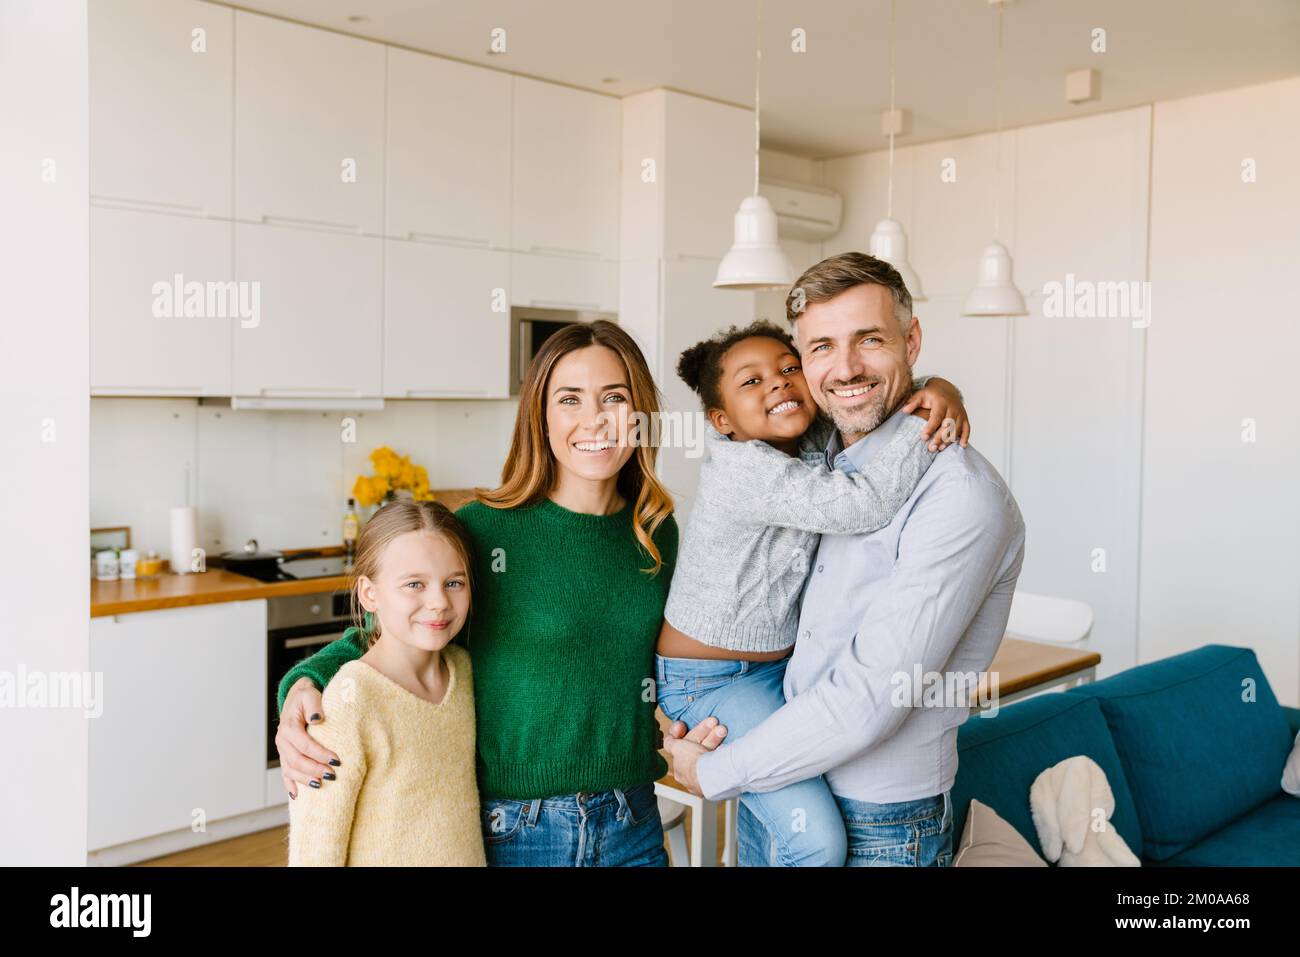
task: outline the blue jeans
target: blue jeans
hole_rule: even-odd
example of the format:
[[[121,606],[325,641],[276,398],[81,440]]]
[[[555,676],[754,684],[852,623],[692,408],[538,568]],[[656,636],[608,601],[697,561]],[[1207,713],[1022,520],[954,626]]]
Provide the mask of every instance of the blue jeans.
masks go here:
[[[658,706],[670,720],[682,720],[689,728],[714,715],[729,730],[725,742],[737,740],[785,704],[783,681],[788,658],[770,662],[678,658],[656,655]],[[741,794],[740,805],[771,834],[777,862],[780,866],[843,866],[846,854],[846,834],[841,812],[824,779],[819,776],[770,792]],[[738,855],[739,865],[747,862]]]
[[[848,834],[847,866],[950,866],[952,857],[952,813],[950,791],[935,796],[911,801],[879,804],[836,796]],[[738,815],[738,863],[744,866],[770,866],[779,856],[765,828],[742,805]]]
[[[668,857],[653,782],[622,790],[618,789],[528,800],[490,799],[481,801],[481,824],[488,866],[569,867],[668,866]]]

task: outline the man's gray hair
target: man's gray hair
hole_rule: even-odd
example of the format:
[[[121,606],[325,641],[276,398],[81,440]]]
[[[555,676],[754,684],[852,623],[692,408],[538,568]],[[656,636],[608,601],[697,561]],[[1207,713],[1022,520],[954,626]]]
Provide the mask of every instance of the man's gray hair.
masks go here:
[[[793,325],[809,304],[825,302],[845,291],[860,285],[873,284],[885,286],[890,292],[894,302],[894,312],[904,336],[909,331],[912,320],[912,298],[899,272],[888,262],[860,252],[846,252],[826,259],[809,268],[801,275],[789,292],[786,303],[788,321]]]

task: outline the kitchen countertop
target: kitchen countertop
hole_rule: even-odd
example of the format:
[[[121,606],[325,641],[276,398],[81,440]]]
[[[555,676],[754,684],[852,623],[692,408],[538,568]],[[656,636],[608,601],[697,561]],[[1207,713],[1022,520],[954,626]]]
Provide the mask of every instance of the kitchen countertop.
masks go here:
[[[205,572],[182,575],[166,572],[151,580],[91,581],[91,618],[221,602],[268,598],[342,590],[348,586],[348,578],[344,576],[266,583],[222,569],[212,568]]]
[[[220,568],[210,568],[206,572],[181,575],[165,572],[153,580],[135,579],[108,581],[91,580],[91,618],[231,601],[251,600],[344,590],[348,587],[348,576],[339,576],[267,583]],[[473,490],[435,490],[436,499],[454,510],[474,497]],[[342,554],[341,545],[324,551]],[[290,557],[294,553],[286,550],[285,554]]]

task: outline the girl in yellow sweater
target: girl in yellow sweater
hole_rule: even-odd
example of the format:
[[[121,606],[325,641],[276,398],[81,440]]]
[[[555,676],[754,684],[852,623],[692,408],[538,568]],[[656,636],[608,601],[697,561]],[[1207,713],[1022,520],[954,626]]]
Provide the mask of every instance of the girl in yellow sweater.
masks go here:
[[[289,865],[485,866],[476,780],[474,699],[469,655],[463,647],[450,644],[466,621],[470,605],[470,536],[448,508],[436,502],[393,502],[379,509],[358,538],[352,588],[353,613],[359,624],[344,635],[369,650],[340,669],[324,689],[322,704],[328,721],[309,725],[310,735],[335,753],[347,772],[337,780],[311,783],[290,806]]]

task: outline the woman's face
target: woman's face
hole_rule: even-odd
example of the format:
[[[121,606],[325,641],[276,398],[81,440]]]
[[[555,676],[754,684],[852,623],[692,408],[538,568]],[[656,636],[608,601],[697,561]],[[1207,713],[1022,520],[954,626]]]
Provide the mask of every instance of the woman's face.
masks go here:
[[[410,531],[397,536],[384,549],[375,579],[361,576],[358,582],[358,596],[363,607],[377,615],[381,626],[381,639],[391,639],[424,650],[433,651],[445,647],[460,630],[468,614],[470,602],[468,571],[457,549],[443,534],[427,531]]]
[[[816,414],[798,359],[790,348],[777,340],[764,336],[752,336],[732,345],[722,357],[719,390],[724,409],[709,411],[714,428],[738,441],[759,439],[770,442],[790,442],[802,436],[814,421]]]
[[[618,354],[606,346],[592,345],[565,354],[553,367],[544,396],[544,410],[550,448],[561,471],[589,481],[604,481],[616,477],[635,449],[628,441],[628,423],[632,409],[629,377]]]

